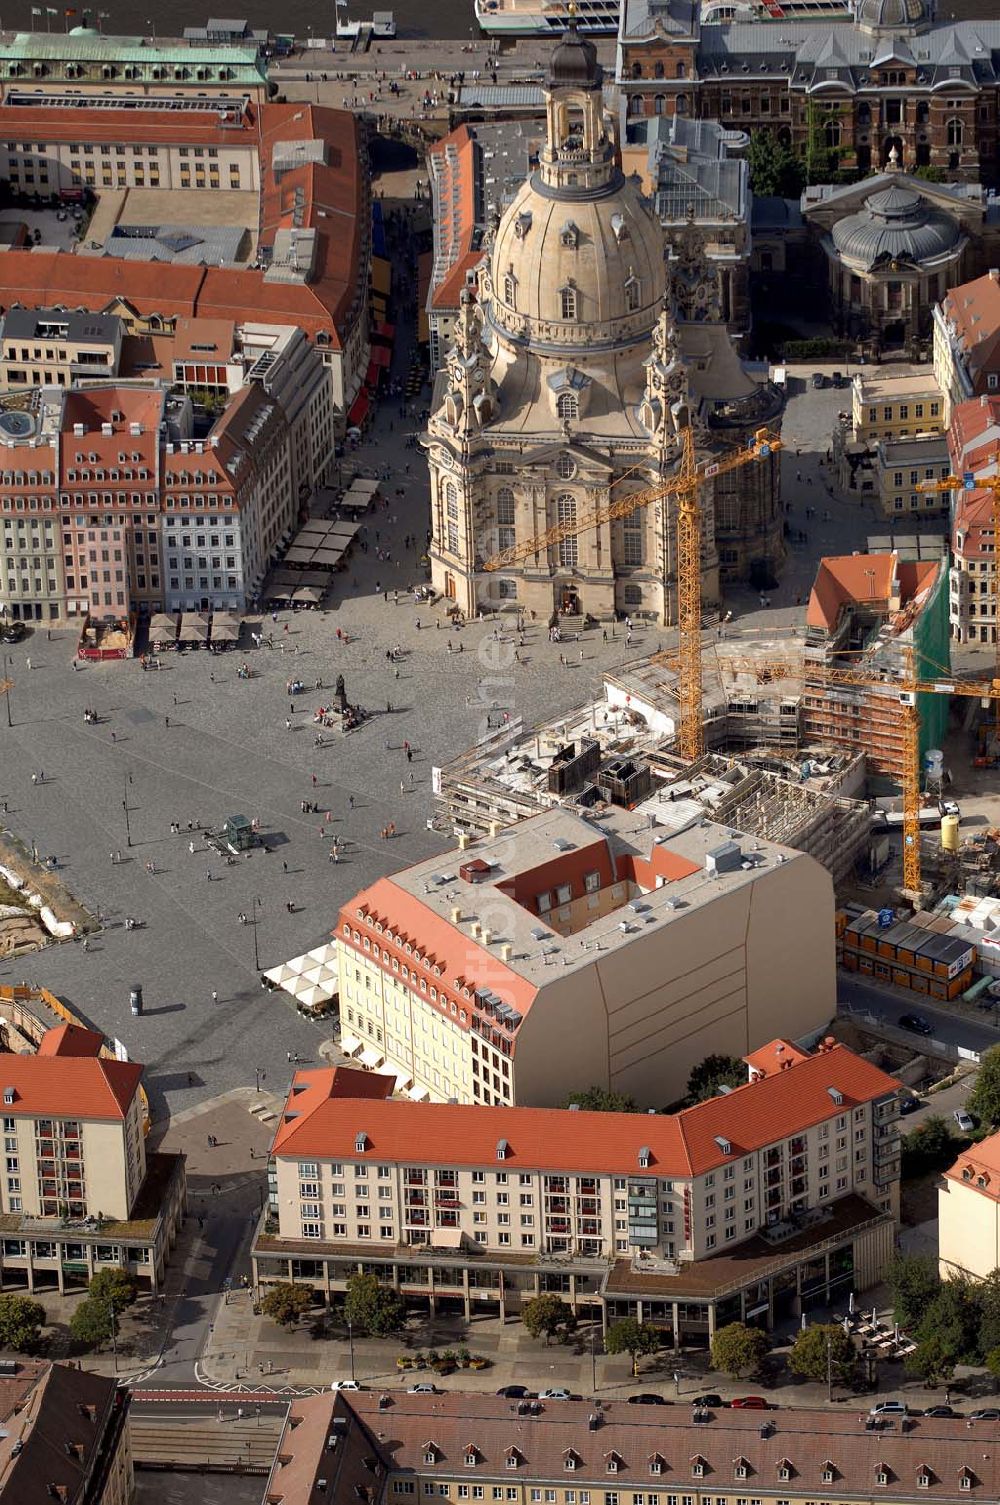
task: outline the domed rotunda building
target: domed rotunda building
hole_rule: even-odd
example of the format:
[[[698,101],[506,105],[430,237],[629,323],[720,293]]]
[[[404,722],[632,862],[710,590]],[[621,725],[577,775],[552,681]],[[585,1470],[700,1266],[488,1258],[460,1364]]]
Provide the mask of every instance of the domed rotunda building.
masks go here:
[[[603,515],[610,504],[669,475],[679,457],[677,426],[687,407],[687,383],[667,309],[663,231],[637,185],[622,174],[610,123],[602,107],[602,75],[594,47],[571,26],[551,56],[546,86],[547,129],[537,168],[521,188],[496,227],[487,261],[465,294],[423,442],[430,464],[433,584],[468,613],[510,604],[548,620],[553,611],[606,618],[615,613],[643,614],[662,623],[675,621],[673,505],[655,503],[610,520]],[[703,595],[708,602],[718,598],[718,575],[710,495],[703,502]],[[526,544],[547,532],[594,515],[596,525],[527,550]]]

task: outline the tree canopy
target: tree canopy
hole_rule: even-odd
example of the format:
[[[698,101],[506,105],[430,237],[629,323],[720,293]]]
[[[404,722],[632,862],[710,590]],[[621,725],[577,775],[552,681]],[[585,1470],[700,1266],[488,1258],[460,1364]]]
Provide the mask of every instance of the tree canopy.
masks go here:
[[[770,1341],[767,1334],[759,1328],[747,1326],[739,1322],[734,1322],[717,1330],[711,1345],[711,1366],[737,1380],[745,1373],[755,1372],[770,1349]]]
[[[630,1095],[601,1087],[595,1084],[589,1087],[571,1092],[563,1104],[565,1108],[576,1106],[583,1110],[602,1112],[637,1112],[636,1100]]]
[[[967,1105],[970,1112],[975,1115],[986,1125],[993,1127],[1000,1125],[1000,1046],[994,1046],[981,1057],[979,1070],[974,1087],[968,1096]]]
[[[746,1065],[739,1057],[711,1053],[690,1071],[687,1083],[687,1094],[690,1102],[699,1102],[717,1095],[721,1086],[734,1087],[744,1085],[748,1078]]]
[[[632,1360],[633,1376],[637,1371],[639,1357],[655,1352],[659,1349],[661,1341],[660,1332],[654,1327],[640,1322],[635,1318],[624,1318],[611,1325],[606,1333],[604,1342],[605,1350],[608,1354],[628,1353]]]
[[[834,1382],[842,1386],[850,1385],[854,1376],[857,1355],[853,1342],[839,1323],[809,1325],[798,1332],[788,1358],[789,1368],[802,1379],[825,1383],[829,1375]]]
[[[570,1309],[556,1293],[544,1292],[523,1304],[521,1315],[523,1325],[534,1339],[544,1335],[547,1345],[560,1329],[572,1326],[574,1318]]]
[[[45,1309],[41,1304],[28,1297],[15,1294],[2,1294],[0,1298],[0,1347],[19,1352],[24,1352],[36,1348],[46,1319]]]
[[[373,1337],[387,1337],[401,1330],[405,1320],[405,1305],[401,1296],[391,1287],[381,1284],[375,1275],[358,1273],[348,1278],[344,1308],[345,1319],[354,1327]]]
[[[805,185],[805,171],[803,161],[773,131],[760,130],[751,133],[747,154],[752,192],[756,196],[792,198],[797,199]]]
[[[271,1286],[264,1295],[260,1304],[263,1313],[282,1327],[291,1327],[302,1318],[312,1305],[314,1298],[313,1293],[308,1287],[292,1282],[278,1282]]]

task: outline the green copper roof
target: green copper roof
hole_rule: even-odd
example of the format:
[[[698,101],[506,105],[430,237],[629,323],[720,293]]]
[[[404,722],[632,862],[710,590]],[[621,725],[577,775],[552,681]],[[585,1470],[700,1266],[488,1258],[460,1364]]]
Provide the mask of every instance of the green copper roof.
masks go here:
[[[104,35],[81,28],[77,34],[47,33],[18,33],[11,42],[0,41],[0,63],[21,62],[28,65],[40,62],[53,64],[82,63],[137,65],[149,70],[156,66],[172,69],[176,67],[217,69],[221,68],[236,69],[236,79],[242,74],[258,81],[266,76],[266,64],[254,45],[197,45],[135,37],[123,37]]]

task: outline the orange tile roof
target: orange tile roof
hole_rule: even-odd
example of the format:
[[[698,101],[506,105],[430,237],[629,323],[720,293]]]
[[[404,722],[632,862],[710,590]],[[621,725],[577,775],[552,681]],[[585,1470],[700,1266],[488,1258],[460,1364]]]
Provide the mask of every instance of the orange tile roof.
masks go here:
[[[14,1116],[68,1115],[91,1120],[120,1120],[125,1117],[139,1087],[143,1069],[141,1064],[88,1056],[41,1053],[37,1055],[6,1055],[0,1062],[0,1090],[14,1089],[14,1101],[3,1105],[3,1113]]]
[[[484,252],[473,245],[477,228],[476,207],[476,143],[473,131],[463,123],[428,149],[438,186],[436,201],[437,256],[447,269],[433,287],[431,305],[436,309],[456,307],[468,272],[482,261]]]
[[[362,169],[357,119],[349,112],[299,104],[269,104],[261,107],[259,150],[262,175],[260,244],[267,246],[287,219],[297,189],[297,222],[317,232],[313,279],[309,283],[267,281],[263,271],[251,268],[203,267],[74,255],[68,252],[0,251],[0,313],[18,303],[26,307],[59,306],[103,312],[116,297],[124,300],[141,316],[156,314],[239,321],[253,319],[298,325],[311,339],[322,333],[337,350],[349,317],[363,317],[362,260],[369,236],[367,179]],[[271,163],[275,143],[321,139],[325,146],[326,163],[304,163],[275,176]]]
[[[948,434],[948,447],[953,471],[958,474],[965,472],[995,474],[997,469],[996,455],[1000,444],[1000,397],[983,396],[963,403],[954,408]],[[977,489],[972,491],[962,490],[958,495],[953,524],[953,544],[958,552],[957,535],[962,534],[961,556],[965,559],[985,558],[987,540],[993,553],[993,497],[990,491]]]
[[[959,1184],[970,1186],[974,1190],[995,1200],[1000,1200],[1000,1133],[996,1133],[972,1145],[960,1155],[953,1165],[944,1173],[946,1178]],[[978,1177],[983,1177],[987,1183],[983,1186],[978,1186]]]
[[[360,1107],[352,1088],[365,1074],[342,1068],[298,1072],[273,1141],[274,1154],[330,1158],[479,1166],[495,1163],[498,1140],[508,1141],[507,1160],[513,1167],[618,1174],[637,1168],[640,1147],[650,1148],[650,1174],[666,1177],[698,1175],[863,1103],[896,1092],[897,1081],[840,1044],[797,1061],[791,1067],[675,1114],[605,1113],[539,1108],[417,1103],[393,1099],[368,1100]],[[356,1135],[366,1134],[366,1151],[355,1153]],[[348,1073],[347,1093],[335,1080]],[[840,1092],[843,1104],[835,1104],[829,1089]],[[730,1153],[724,1152],[718,1140],[730,1143]]]
[[[1000,372],[1000,280],[992,272],[953,288],[946,295],[943,304],[944,317],[955,326],[974,388],[978,389],[989,372]]]
[[[29,140],[55,144],[67,142],[100,142],[160,145],[218,145],[232,147],[256,145],[260,134],[259,120],[252,106],[248,106],[238,123],[221,124],[219,109],[206,100],[204,109],[188,111],[78,108],[63,109],[53,106],[13,106],[0,104],[0,140]]]
[[[864,555],[832,556],[821,558],[807,609],[807,625],[833,631],[837,626],[843,607],[851,603],[864,604],[870,601],[883,607],[887,606],[894,570],[898,576],[901,605],[905,605],[933,582],[940,565],[933,561],[925,562],[902,561],[893,553]]]
[[[98,1057],[104,1044],[103,1035],[73,1024],[67,1023],[47,1030],[40,1043],[37,1052],[38,1056],[89,1057]]]
[[[762,1077],[786,1068],[791,1064],[807,1059],[807,1053],[802,1051],[792,1042],[783,1038],[774,1040],[756,1050],[742,1057],[750,1073],[755,1073]]]

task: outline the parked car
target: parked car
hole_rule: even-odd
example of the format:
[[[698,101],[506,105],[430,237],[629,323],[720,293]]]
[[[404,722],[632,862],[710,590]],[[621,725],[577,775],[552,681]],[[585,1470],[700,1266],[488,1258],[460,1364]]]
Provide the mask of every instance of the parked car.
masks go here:
[[[539,1400],[567,1400],[571,1399],[571,1395],[568,1389],[561,1387],[541,1389],[538,1396]]]
[[[975,1123],[971,1115],[963,1109],[956,1109],[953,1113],[953,1118],[958,1128],[962,1133],[967,1134],[974,1132],[975,1127]]]
[[[898,1026],[903,1029],[925,1036],[930,1036],[933,1032],[931,1023],[922,1015],[915,1013],[907,1013],[900,1016]]]
[[[628,1404],[659,1405],[671,1404],[663,1396],[650,1392],[645,1393],[635,1394],[628,1397]]]
[[[17,620],[4,623],[0,630],[0,642],[7,643],[17,643],[23,640],[27,633],[27,629],[24,623]]]
[[[902,1117],[911,1114],[919,1109],[921,1105],[920,1100],[915,1096],[911,1094],[900,1095],[899,1102],[899,1110]]]
[[[973,1421],[1000,1421],[1000,1409],[996,1408],[980,1408],[969,1413],[969,1419]]]
[[[408,1388],[408,1393],[413,1394],[436,1394],[440,1393],[437,1386],[432,1382],[426,1381],[416,1383]]]
[[[513,1384],[502,1387],[496,1391],[496,1396],[511,1399],[525,1399],[532,1398],[532,1393],[528,1387],[520,1384]]]
[[[691,1406],[713,1409],[720,1408],[725,1404],[720,1395],[713,1393],[709,1393],[692,1398]]]
[[[844,386],[844,377],[842,372],[836,369],[832,374],[832,385],[838,389]]]
[[[816,389],[823,389],[826,385],[826,378],[824,374],[820,372],[813,372],[811,379],[811,386]]]
[[[361,1383],[351,1379],[333,1381],[330,1386],[331,1392],[347,1391],[352,1392],[361,1391],[365,1388]]]
[[[924,1409],[923,1415],[928,1418],[953,1418],[962,1416],[964,1413],[959,1412],[949,1405],[941,1404]]]
[[[909,1414],[907,1404],[898,1400],[887,1400],[876,1404],[870,1408],[869,1415],[875,1417],[905,1416]]]
[[[751,1395],[732,1399],[729,1404],[733,1409],[771,1409],[770,1404],[764,1397]]]

